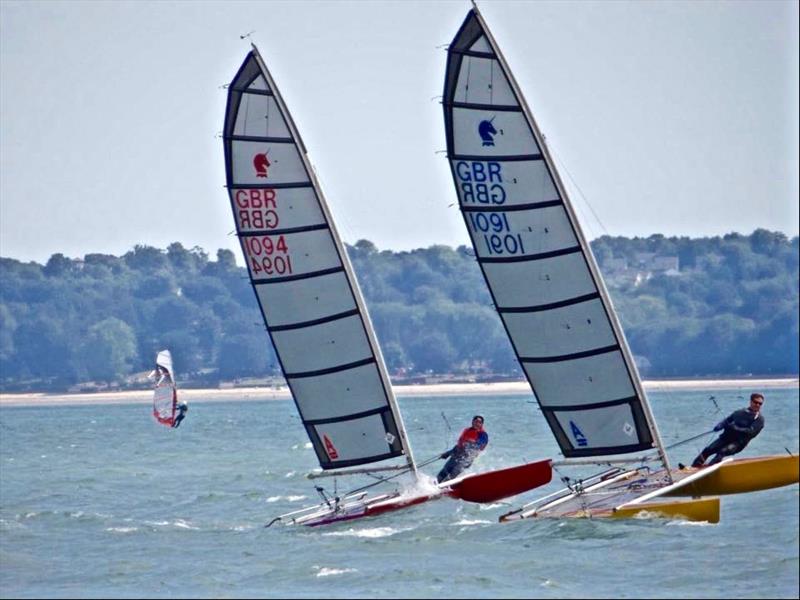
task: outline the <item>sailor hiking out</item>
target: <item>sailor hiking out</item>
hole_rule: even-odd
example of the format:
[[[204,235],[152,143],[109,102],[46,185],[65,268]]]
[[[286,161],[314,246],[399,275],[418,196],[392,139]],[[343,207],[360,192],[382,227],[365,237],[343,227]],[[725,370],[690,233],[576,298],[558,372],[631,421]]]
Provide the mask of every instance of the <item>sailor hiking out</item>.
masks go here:
[[[764,426],[765,421],[760,412],[765,397],[759,393],[752,393],[748,408],[735,411],[714,427],[714,431],[722,431],[721,435],[701,452],[693,461],[692,467],[698,468],[704,466],[709,457],[715,455],[708,464],[709,466],[718,463],[724,458],[741,452],[748,444],[754,438],[760,433]]]
[[[473,417],[471,426],[463,430],[455,446],[442,454],[440,458],[448,460],[437,476],[437,482],[441,483],[454,478],[470,466],[477,456],[484,450],[488,443],[488,434],[483,428],[485,419],[479,415]]]

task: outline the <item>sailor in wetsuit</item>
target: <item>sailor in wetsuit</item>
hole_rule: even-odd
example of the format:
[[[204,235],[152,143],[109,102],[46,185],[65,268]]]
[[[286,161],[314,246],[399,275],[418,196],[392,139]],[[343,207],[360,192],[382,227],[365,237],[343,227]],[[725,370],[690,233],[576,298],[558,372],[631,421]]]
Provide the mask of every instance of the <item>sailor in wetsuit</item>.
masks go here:
[[[188,405],[186,401],[182,400],[176,406],[178,412],[173,423],[172,427],[177,428],[185,417],[185,415],[188,409]]]
[[[473,417],[472,426],[464,429],[454,447],[442,454],[440,458],[450,458],[436,477],[439,483],[455,478],[464,470],[468,468],[481,451],[488,445],[488,434],[483,429],[484,419],[480,414]]]
[[[748,408],[735,411],[714,427],[714,431],[723,430],[722,434],[702,451],[693,461],[692,466],[697,468],[703,466],[710,455],[717,454],[708,464],[709,466],[718,463],[724,458],[735,454],[743,450],[752,439],[758,435],[764,426],[764,417],[759,413],[765,399],[761,393],[752,393],[750,399],[750,404]]]

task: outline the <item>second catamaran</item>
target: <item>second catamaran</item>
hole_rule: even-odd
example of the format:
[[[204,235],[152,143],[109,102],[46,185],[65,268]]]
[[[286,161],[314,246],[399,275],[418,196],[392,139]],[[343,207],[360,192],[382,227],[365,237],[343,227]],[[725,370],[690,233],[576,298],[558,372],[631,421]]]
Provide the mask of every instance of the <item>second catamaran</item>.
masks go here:
[[[448,156],[460,206],[483,275],[514,350],[565,461],[563,465],[609,464],[610,468],[594,477],[572,481],[568,488],[503,516],[501,521],[538,516],[631,516],[645,511],[714,522],[719,519],[719,498],[668,500],[663,496],[720,494],[761,489],[797,482],[798,456],[778,456],[726,462],[699,471],[672,469],[631,353],[594,258],[543,137],[499,47],[474,3],[449,47],[443,99]]]

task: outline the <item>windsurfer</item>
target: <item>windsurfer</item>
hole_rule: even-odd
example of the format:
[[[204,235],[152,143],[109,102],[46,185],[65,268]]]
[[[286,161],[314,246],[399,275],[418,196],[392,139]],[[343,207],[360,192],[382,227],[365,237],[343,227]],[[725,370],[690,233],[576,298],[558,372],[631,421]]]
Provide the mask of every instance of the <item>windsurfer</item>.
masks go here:
[[[437,476],[437,482],[443,482],[457,477],[461,472],[470,467],[475,458],[483,451],[488,443],[488,433],[483,429],[484,419],[480,414],[473,417],[471,426],[463,430],[455,446],[442,454],[440,458],[448,460]]]
[[[185,415],[188,410],[188,405],[185,400],[181,400],[178,404],[176,408],[178,412],[175,417],[172,427],[177,428],[185,417]]]
[[[716,454],[708,465],[716,464],[724,458],[741,452],[753,438],[757,436],[763,428],[765,420],[760,411],[764,401],[764,396],[758,392],[750,395],[750,405],[745,409],[741,409],[734,412],[714,427],[714,431],[722,431],[721,435],[701,452],[693,461],[692,467],[698,468],[704,466],[709,456]]]

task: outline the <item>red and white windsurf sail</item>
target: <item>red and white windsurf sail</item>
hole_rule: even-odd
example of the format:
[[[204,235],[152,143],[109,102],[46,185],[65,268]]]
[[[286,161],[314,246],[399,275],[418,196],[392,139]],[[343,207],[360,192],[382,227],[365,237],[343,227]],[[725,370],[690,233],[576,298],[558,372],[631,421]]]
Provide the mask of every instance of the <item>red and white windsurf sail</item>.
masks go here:
[[[156,367],[150,375],[155,381],[153,400],[153,414],[158,422],[171,427],[174,423],[177,404],[177,391],[173,369],[172,357],[169,350],[163,350],[158,353],[156,360]]]

